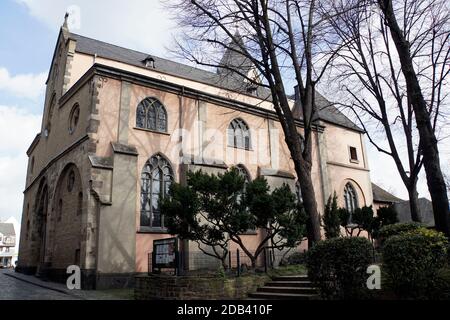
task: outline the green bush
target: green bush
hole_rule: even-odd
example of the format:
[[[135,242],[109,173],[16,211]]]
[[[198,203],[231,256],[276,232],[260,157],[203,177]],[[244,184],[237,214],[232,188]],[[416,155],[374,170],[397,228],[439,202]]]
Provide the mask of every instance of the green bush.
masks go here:
[[[372,236],[375,240],[376,239],[380,238],[380,231],[384,226],[395,224],[399,222],[397,215],[398,217],[398,215],[394,207],[391,205],[392,206],[384,207],[380,207],[377,211],[377,213],[376,217],[374,217],[372,225]]]
[[[383,227],[379,230],[379,239],[383,242],[389,238],[393,236],[402,234],[403,233],[412,231],[417,230],[423,227],[423,225],[419,223],[415,222],[408,222],[406,223],[398,223],[387,225]]]
[[[354,237],[348,237],[344,238],[335,238],[322,241],[309,250],[308,255],[307,264],[308,274],[311,280],[320,290],[322,297],[329,299],[349,299],[362,298],[366,290],[366,282],[367,276],[366,271],[371,262],[372,256],[372,245],[366,238]]]
[[[439,280],[439,271],[446,265],[448,241],[444,234],[433,230],[429,230],[425,228],[419,228],[414,230],[402,233],[388,238],[383,247],[383,266],[387,276],[388,284],[399,297],[404,298],[417,298],[432,297],[436,292]]]

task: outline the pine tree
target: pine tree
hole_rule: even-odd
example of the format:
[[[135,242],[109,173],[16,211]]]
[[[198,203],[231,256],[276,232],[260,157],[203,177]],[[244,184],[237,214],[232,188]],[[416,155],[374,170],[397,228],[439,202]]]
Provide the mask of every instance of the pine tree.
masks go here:
[[[325,210],[323,220],[324,225],[325,235],[327,239],[338,237],[340,236],[340,225],[341,223],[338,210],[337,201],[337,195],[335,191],[333,197],[330,196],[325,207]]]

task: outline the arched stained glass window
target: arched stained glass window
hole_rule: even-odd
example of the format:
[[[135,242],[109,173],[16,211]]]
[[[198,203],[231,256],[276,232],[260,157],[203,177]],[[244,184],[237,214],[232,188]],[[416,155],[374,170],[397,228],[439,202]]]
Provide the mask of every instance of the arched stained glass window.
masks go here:
[[[149,105],[147,109],[147,121],[145,129],[146,128],[152,130],[156,130],[156,111],[154,106],[153,105]]]
[[[136,113],[136,127],[146,129],[152,130],[160,132],[167,132],[167,113],[165,108],[162,103],[158,100],[154,98],[146,98],[138,105]]]
[[[345,206],[347,210],[351,213],[357,208],[358,208],[358,201],[356,192],[354,188],[351,183],[347,183],[344,189],[344,196]]]
[[[136,115],[136,126],[139,128],[145,128],[146,126],[146,109],[145,109],[143,104],[139,104],[137,108]]]
[[[244,165],[240,164],[235,167],[239,175],[239,176],[243,177],[245,182],[243,190],[244,193],[246,191],[247,183],[249,183],[251,180],[250,176],[247,170]],[[238,202],[240,202],[242,198],[242,194],[238,194],[237,199]]]
[[[240,148],[248,150],[251,148],[251,141],[249,128],[247,124],[241,119],[238,118],[233,120],[230,124],[228,128],[228,145],[232,147]]]
[[[240,176],[242,176],[244,178],[246,183],[250,182],[251,180],[250,176],[247,170],[244,165],[239,164],[239,165],[236,166],[236,168]]]
[[[165,158],[158,154],[150,158],[146,163],[143,169],[141,176],[141,214],[140,225],[155,228],[164,228],[164,220],[160,213],[159,202],[160,197],[164,197],[168,194],[169,188],[174,179],[172,168],[170,164]]]
[[[160,131],[165,132],[167,127],[167,117],[166,112],[164,108],[163,108],[156,114],[158,114],[157,123],[157,130]]]

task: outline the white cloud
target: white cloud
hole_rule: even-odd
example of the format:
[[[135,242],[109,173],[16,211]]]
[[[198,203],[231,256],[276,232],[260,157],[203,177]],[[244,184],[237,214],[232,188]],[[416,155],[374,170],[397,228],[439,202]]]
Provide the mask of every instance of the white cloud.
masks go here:
[[[0,92],[3,91],[18,97],[25,98],[33,99],[37,99],[44,91],[47,74],[46,73],[34,74],[23,74],[19,75],[11,76],[9,72],[6,68],[0,67]]]
[[[366,144],[368,150],[369,166],[372,181],[388,191],[392,191],[394,195],[405,200],[408,200],[408,192],[401,179],[394,161],[393,158],[383,153],[379,152],[368,142]],[[449,145],[444,143],[449,141],[444,141],[439,145],[440,155],[440,161],[442,172],[449,174],[450,172],[450,158]],[[417,189],[420,197],[431,199],[428,189],[425,170],[423,166],[418,178]]]
[[[19,3],[27,7],[31,15],[38,19],[55,31],[62,25],[65,12],[77,6],[80,13],[79,30],[71,29],[72,32],[95,38],[104,41],[162,56],[165,52],[164,47],[169,44],[172,25],[168,14],[162,7],[161,3],[157,0],[103,0],[99,1],[83,0],[63,0],[59,1],[49,0],[15,0]]]
[[[17,107],[1,106],[0,104],[0,135],[1,139],[0,148],[0,155],[4,155],[6,154],[11,155],[24,154],[34,138],[36,134],[40,131],[41,115],[34,115],[23,109]]]
[[[27,160],[26,151],[36,134],[40,130],[41,116],[30,114],[16,107],[0,106],[0,135],[1,139],[0,146],[0,218],[4,220],[12,216],[19,220],[22,212],[23,192],[25,182],[27,166]]]

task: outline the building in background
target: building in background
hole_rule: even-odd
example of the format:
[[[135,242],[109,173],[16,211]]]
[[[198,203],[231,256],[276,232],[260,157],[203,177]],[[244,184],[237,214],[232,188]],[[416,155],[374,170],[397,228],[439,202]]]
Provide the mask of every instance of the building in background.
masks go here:
[[[396,212],[399,222],[404,223],[408,222],[412,222],[410,205],[409,200],[404,200],[397,197],[382,188],[376,184],[372,183],[373,199],[373,208],[375,212],[381,207],[391,206],[392,205]],[[430,228],[435,226],[432,203],[429,199],[425,198],[419,198],[418,201],[419,216],[423,224]]]
[[[417,201],[419,211],[418,211],[421,222],[428,227],[431,228],[435,227],[435,223],[434,218],[432,203],[429,199],[425,198],[419,198]],[[399,222],[412,222],[411,215],[410,205],[409,201],[401,201],[394,204],[394,207],[397,212],[398,216]]]
[[[375,213],[380,207],[385,207],[393,205],[397,203],[405,201],[395,196],[374,183],[372,183],[373,199],[373,209]]]
[[[0,222],[0,268],[7,268],[14,267],[16,257],[17,257],[15,248],[16,244],[16,235],[14,225],[13,223]]]

